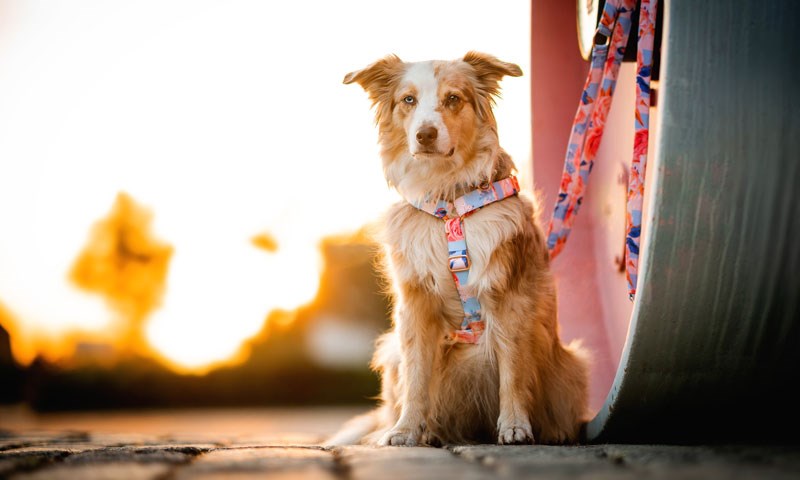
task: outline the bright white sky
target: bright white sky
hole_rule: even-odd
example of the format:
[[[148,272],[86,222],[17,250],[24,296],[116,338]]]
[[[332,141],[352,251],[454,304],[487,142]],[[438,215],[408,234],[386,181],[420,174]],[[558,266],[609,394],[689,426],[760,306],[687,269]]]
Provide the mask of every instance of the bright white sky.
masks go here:
[[[66,272],[85,242],[91,225],[109,212],[117,192],[125,191],[154,212],[156,235],[174,246],[164,306],[151,317],[146,335],[159,353],[187,368],[229,358],[246,338],[259,331],[267,312],[277,307],[293,308],[313,298],[317,288],[319,264],[318,241],[324,235],[352,230],[375,218],[396,196],[386,188],[377,157],[376,134],[366,94],[357,85],[342,86],[342,76],[392,52],[409,61],[458,58],[473,48],[518,64],[529,74],[529,2],[433,1],[328,1],[86,0],[64,1],[0,0],[0,300],[21,320],[18,343],[38,335],[57,335],[70,331],[103,331],[113,316],[99,297],[79,292],[66,281]],[[529,77],[504,81],[504,99],[497,112],[502,143],[521,167],[530,163]],[[280,250],[272,255],[252,247],[250,238],[266,230],[277,238]]]

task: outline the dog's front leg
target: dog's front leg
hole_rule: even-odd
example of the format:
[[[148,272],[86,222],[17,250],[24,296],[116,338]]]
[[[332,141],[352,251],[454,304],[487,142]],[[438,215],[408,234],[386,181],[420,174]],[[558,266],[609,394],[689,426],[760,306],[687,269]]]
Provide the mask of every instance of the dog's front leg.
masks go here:
[[[429,392],[432,368],[437,360],[438,342],[438,328],[431,315],[437,310],[425,293],[404,295],[404,304],[396,306],[396,327],[401,346],[401,358],[400,371],[402,379],[403,391],[401,395],[402,403],[401,413],[397,422],[379,441],[379,445],[406,446],[414,446],[418,444],[422,435],[429,406]]]
[[[536,380],[530,368],[534,360],[528,350],[524,348],[520,341],[521,336],[514,335],[507,337],[508,341],[496,347],[496,354],[499,377],[499,392],[500,410],[497,424],[499,444],[528,444],[535,443],[529,414],[531,405],[535,400],[532,396],[533,384]],[[497,322],[497,327],[504,327]],[[508,315],[514,315],[509,310]]]
[[[519,370],[519,365],[511,365],[513,361],[501,357],[498,362],[500,381],[500,411],[498,423],[498,444],[530,444],[534,442],[531,424],[525,404],[527,395],[521,391],[521,386],[517,382],[518,374],[513,370]]]

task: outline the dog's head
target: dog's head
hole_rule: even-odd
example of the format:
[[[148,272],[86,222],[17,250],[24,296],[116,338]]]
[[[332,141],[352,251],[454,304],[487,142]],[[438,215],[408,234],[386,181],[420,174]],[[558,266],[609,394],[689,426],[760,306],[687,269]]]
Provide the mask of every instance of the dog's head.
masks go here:
[[[396,56],[388,56],[363,69],[347,74],[343,83],[358,83],[367,91],[376,109],[376,122],[379,127],[383,161],[387,180],[406,197],[417,197],[427,194],[450,196],[460,188],[490,180],[499,149],[492,107],[499,90],[499,82],[505,75],[516,76],[523,75],[519,67],[485,54],[470,52],[461,59],[451,61],[403,62]]]

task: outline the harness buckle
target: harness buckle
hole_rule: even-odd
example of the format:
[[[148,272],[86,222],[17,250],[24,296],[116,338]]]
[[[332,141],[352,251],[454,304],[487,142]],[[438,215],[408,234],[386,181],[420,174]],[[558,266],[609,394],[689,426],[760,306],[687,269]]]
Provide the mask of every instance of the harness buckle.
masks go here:
[[[468,254],[458,254],[454,255],[449,255],[449,267],[450,271],[454,273],[459,272],[466,271],[470,269],[471,263]]]

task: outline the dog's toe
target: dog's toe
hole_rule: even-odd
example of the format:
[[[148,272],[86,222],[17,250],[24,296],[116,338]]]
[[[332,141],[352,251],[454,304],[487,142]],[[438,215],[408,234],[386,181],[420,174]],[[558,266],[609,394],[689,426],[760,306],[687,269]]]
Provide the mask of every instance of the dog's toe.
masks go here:
[[[530,444],[534,443],[533,435],[530,427],[526,426],[513,426],[501,430],[498,436],[498,443],[501,444],[511,445]]]
[[[393,430],[386,433],[379,442],[379,445],[384,446],[406,446],[410,447],[417,446],[418,442],[415,436],[409,432]]]

